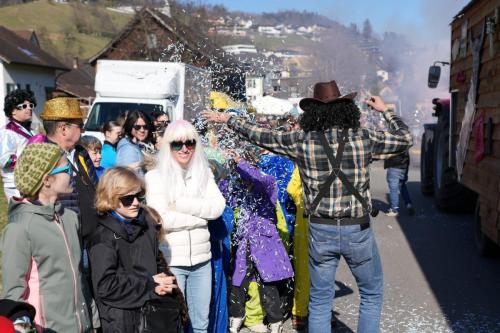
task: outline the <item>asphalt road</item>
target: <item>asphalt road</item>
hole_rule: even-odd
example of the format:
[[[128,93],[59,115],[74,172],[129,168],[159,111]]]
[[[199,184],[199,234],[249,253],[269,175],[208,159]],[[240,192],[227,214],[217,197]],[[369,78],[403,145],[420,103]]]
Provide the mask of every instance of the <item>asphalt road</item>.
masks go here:
[[[430,332],[434,333],[449,332],[464,332],[485,333],[500,332],[500,256],[487,259],[479,257],[475,252],[473,236],[471,215],[448,215],[439,212],[431,199],[420,194],[418,169],[414,168],[410,172],[408,187],[416,209],[416,215],[410,216],[403,210],[399,217],[387,217],[381,212],[373,223],[384,269],[385,289],[381,328],[381,332]],[[334,332],[356,332],[359,296],[355,282],[345,262],[343,260],[337,272],[337,284],[342,287],[341,295],[335,299],[335,309],[337,313],[337,328]],[[388,200],[385,173],[381,165],[378,161],[372,167],[371,188],[373,197],[377,204],[383,207]],[[293,332],[289,319],[285,325],[284,332]]]

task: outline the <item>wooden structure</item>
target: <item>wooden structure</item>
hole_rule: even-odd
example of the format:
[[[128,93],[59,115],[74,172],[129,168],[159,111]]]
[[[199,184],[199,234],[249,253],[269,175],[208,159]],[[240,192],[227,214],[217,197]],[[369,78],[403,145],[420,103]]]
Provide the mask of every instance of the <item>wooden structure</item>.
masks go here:
[[[450,84],[452,114],[455,134],[452,138],[454,142],[459,142],[460,131],[464,117],[473,71],[473,45],[484,32],[484,39],[481,48],[477,86],[476,107],[473,119],[474,125],[470,133],[462,176],[460,182],[478,194],[479,205],[476,212],[476,217],[481,221],[480,228],[483,234],[496,243],[500,245],[500,16],[500,0],[473,0],[461,12],[457,14],[451,24],[451,44],[452,48],[451,57]],[[481,154],[482,146],[485,152]]]
[[[198,67],[211,69],[213,89],[227,93],[232,97],[238,100],[244,99],[245,91],[244,71],[236,59],[224,52],[222,48],[214,44],[206,35],[186,26],[174,18],[168,16],[152,8],[144,7],[135,15],[129,23],[112,41],[93,57],[89,59],[89,63],[94,67],[99,59],[126,60],[143,60],[187,63]]]

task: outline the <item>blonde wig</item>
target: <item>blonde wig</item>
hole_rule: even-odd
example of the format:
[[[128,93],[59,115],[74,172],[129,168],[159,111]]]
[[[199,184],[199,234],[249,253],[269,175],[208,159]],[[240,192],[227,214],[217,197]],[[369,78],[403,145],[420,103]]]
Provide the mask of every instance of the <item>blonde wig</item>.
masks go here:
[[[186,196],[199,197],[206,188],[209,179],[212,175],[210,170],[208,161],[205,155],[199,134],[190,122],[183,120],[177,120],[170,124],[167,128],[162,139],[161,148],[159,154],[158,163],[156,169],[160,172],[163,184],[156,184],[153,186],[162,186],[166,194],[167,204],[175,201],[176,197],[181,196]],[[196,146],[190,161],[186,169],[183,169],[175,159],[171,150],[170,143],[176,141],[187,141],[190,140],[196,140]],[[187,187],[185,180],[187,176],[192,179]]]

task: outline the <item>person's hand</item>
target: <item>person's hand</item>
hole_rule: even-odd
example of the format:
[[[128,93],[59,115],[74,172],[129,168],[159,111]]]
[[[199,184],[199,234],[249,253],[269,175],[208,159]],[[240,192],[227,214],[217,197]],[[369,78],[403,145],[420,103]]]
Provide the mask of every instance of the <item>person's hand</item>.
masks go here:
[[[227,123],[231,115],[227,113],[226,113],[206,111],[201,113],[202,117],[208,122],[221,123]]]
[[[163,273],[158,274],[153,276],[154,281],[158,284],[155,288],[155,292],[159,295],[163,295],[171,293],[175,289],[179,287],[175,284],[176,279],[175,276],[168,276]]]
[[[160,273],[153,276],[153,278],[154,282],[158,284],[162,284],[163,280],[167,277],[169,277],[164,273]]]
[[[157,295],[162,296],[163,296],[169,293],[170,292],[171,294],[171,288],[169,292],[169,289],[165,286],[161,285],[157,285],[154,290]]]
[[[388,108],[387,106],[382,99],[378,96],[372,96],[365,100],[365,103],[373,109],[379,112],[384,112],[388,110]]]

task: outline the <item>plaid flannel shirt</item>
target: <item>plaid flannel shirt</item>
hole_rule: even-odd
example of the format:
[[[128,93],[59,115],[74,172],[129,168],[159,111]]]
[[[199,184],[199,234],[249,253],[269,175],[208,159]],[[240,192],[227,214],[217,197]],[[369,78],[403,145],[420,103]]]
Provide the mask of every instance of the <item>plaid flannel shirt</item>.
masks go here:
[[[305,132],[301,131],[281,132],[262,128],[242,118],[232,116],[228,122],[228,126],[244,138],[257,145],[278,154],[291,158],[298,166],[303,187],[305,210],[308,215],[332,218],[361,217],[367,214],[358,200],[346,190],[338,178],[333,182],[328,193],[320,202],[314,212],[310,211],[311,204],[318,193],[321,185],[325,183],[333,169],[321,144],[319,132]],[[373,159],[386,159],[410,148],[412,144],[412,136],[406,124],[389,109],[383,115],[389,125],[389,131],[378,131],[362,128],[355,130],[349,129],[348,140],[345,145],[341,168],[349,180],[365,199],[371,208],[370,181],[370,164]],[[336,155],[342,131],[336,128],[332,128],[324,132],[335,154]]]

